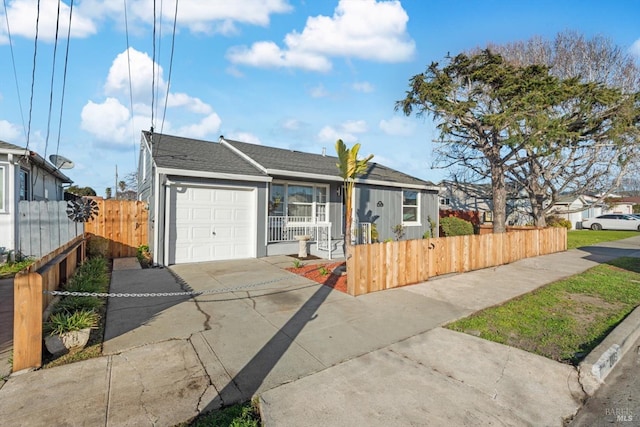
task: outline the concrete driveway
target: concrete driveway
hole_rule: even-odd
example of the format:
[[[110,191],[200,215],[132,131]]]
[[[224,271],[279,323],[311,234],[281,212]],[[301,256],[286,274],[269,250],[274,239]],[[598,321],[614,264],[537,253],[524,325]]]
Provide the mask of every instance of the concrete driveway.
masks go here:
[[[293,264],[289,257],[268,257],[270,258],[174,265],[168,270],[163,269],[137,272],[114,276],[113,292],[155,292],[236,290],[217,294],[206,294],[195,297],[165,297],[149,298],[142,306],[139,299],[115,299],[110,301],[104,354],[116,354],[143,345],[174,339],[190,339],[202,362],[218,373],[212,379],[221,398],[212,402],[212,408],[250,397],[256,394],[434,328],[443,322],[466,315],[471,310],[399,289],[355,298],[284,270]],[[136,273],[148,276],[144,282],[135,280]]]

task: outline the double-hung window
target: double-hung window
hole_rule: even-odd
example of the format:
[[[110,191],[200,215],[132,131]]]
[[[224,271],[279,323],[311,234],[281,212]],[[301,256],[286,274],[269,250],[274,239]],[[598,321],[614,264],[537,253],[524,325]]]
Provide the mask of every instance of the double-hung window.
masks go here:
[[[419,192],[416,190],[402,190],[402,221],[403,225],[419,225],[420,221],[419,198]]]

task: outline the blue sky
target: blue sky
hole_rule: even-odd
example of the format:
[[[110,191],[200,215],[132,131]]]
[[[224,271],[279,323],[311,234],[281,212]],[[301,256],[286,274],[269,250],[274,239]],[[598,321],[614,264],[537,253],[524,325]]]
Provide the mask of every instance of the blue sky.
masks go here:
[[[603,1],[425,0],[385,1],[363,0],[179,0],[172,70],[169,78],[174,0],[156,2],[156,63],[153,67],[153,2],[149,0],[75,0],[73,7],[63,113],[60,119],[70,0],[60,3],[59,39],[54,63],[57,0],[40,0],[40,15],[33,96],[31,92],[37,0],[6,0],[0,11],[0,140],[26,146],[42,155],[61,154],[75,161],[75,168],[64,172],[79,186],[92,186],[100,195],[114,183],[116,164],[121,177],[136,168],[140,132],[153,126],[157,132],[214,141],[221,135],[247,142],[319,153],[324,146],[333,155],[336,138],[341,138],[349,145],[360,141],[362,154],[375,154],[375,161],[434,182],[446,178],[446,171],[432,169],[432,140],[436,137],[430,119],[408,118],[394,111],[394,102],[404,97],[409,78],[423,71],[429,63],[489,43],[506,43],[538,36],[552,38],[560,31],[575,30],[589,37],[602,34],[640,60],[640,3],[634,0]],[[128,52],[124,13],[125,3],[129,33]],[[152,92],[152,75],[155,68],[156,93]],[[12,48],[18,82],[13,72]]]

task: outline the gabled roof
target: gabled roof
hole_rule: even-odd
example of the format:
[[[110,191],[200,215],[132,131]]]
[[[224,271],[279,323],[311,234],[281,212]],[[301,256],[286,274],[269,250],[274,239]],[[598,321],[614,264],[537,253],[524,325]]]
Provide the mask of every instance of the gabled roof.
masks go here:
[[[153,156],[158,167],[174,170],[176,174],[180,171],[200,171],[206,173],[217,173],[259,177],[282,177],[317,179],[342,182],[336,165],[338,158],[334,156],[328,156],[253,144],[222,138],[217,143],[187,138],[143,132],[148,142],[153,136]],[[371,162],[367,172],[356,181],[376,185],[407,186],[425,188],[433,187],[432,183],[411,176],[376,163]]]
[[[73,181],[52,164],[43,158],[37,153],[19,146],[0,140],[0,152],[10,153],[17,155],[28,156],[29,160],[34,164],[50,173],[59,179],[64,183],[73,183]]]
[[[151,141],[154,159],[158,167],[170,169],[196,171],[224,173],[238,175],[261,176],[268,176],[266,174],[226,147],[218,143],[161,134],[155,134],[145,131],[143,133],[147,141]]]
[[[227,144],[246,156],[270,174],[291,177],[297,177],[315,175],[319,178],[335,181],[342,181],[337,166],[339,159],[335,156],[308,153],[297,151],[253,144],[221,138],[221,143]],[[362,182],[386,184],[401,184],[421,186],[434,186],[431,182],[425,181],[387,167],[375,162],[369,162],[367,172],[359,177],[358,181]]]

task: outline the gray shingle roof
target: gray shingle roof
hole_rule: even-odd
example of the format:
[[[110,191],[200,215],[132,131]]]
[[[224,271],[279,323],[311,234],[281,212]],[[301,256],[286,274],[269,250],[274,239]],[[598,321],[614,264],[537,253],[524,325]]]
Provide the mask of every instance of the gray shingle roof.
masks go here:
[[[154,158],[159,167],[181,170],[227,173],[256,176],[268,176],[267,174],[225,145],[220,143],[167,135],[153,134]],[[338,158],[334,156],[327,156],[259,145],[225,139],[224,141],[265,169],[284,171],[278,176],[293,176],[297,173],[306,173],[326,176],[328,180],[335,180],[340,176],[336,165]],[[423,186],[434,186],[431,182],[422,180],[373,162],[370,162],[368,172],[360,177],[362,179],[401,184],[409,184]],[[143,132],[148,141],[151,136],[150,132]]]
[[[9,143],[5,142],[0,140],[0,149],[19,150],[24,150],[24,147],[22,147]]]
[[[156,164],[160,167],[183,170],[225,173],[243,175],[267,176],[263,172],[224,146],[218,143],[160,134],[153,134],[153,151]],[[144,132],[146,139],[149,140],[150,132]]]
[[[259,145],[226,139],[226,142],[252,159],[265,168],[287,171],[295,173],[307,173],[325,175],[329,179],[340,175],[336,165],[338,158],[334,156],[327,156]],[[432,186],[432,183],[411,176],[374,162],[370,162],[368,171],[360,177],[361,179],[381,181],[394,183]]]

